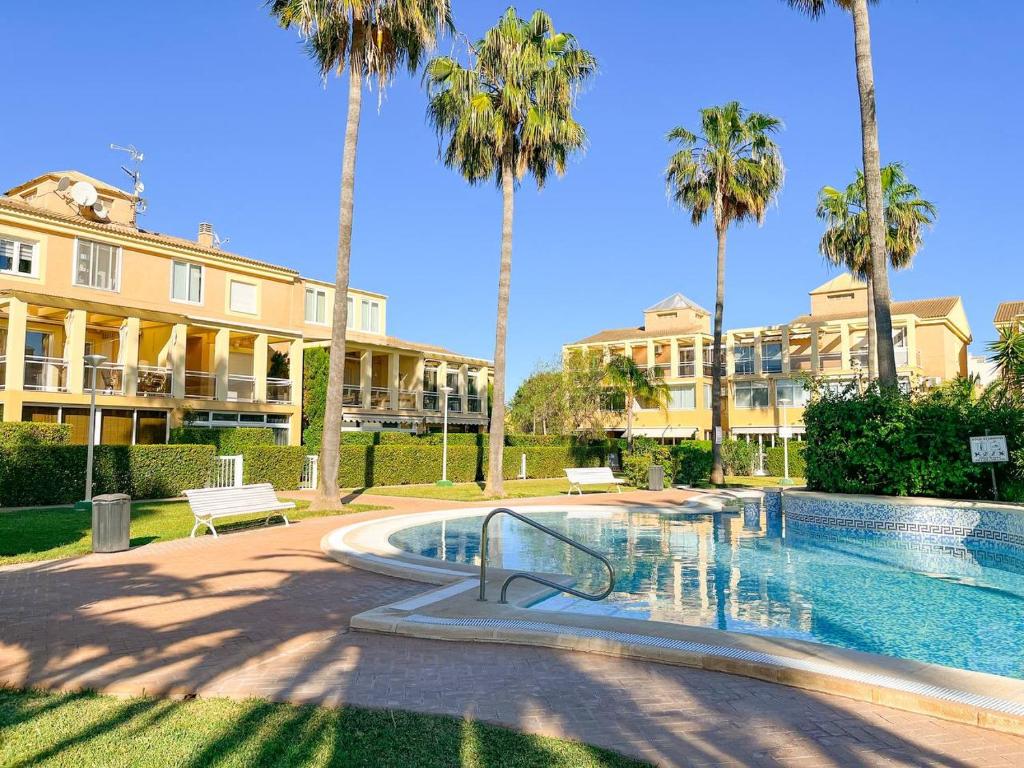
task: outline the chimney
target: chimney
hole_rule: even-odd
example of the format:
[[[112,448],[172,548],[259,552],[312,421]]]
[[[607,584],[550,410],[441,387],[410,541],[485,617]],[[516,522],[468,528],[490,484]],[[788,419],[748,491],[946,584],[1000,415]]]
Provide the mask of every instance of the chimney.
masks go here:
[[[212,224],[205,222],[200,222],[197,241],[201,246],[212,248],[214,245],[214,232]]]

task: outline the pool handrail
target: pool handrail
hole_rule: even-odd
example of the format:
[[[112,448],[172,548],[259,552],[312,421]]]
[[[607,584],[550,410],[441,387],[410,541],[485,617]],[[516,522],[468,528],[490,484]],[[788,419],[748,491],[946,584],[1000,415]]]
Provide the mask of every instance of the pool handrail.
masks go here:
[[[488,543],[488,527],[492,518],[500,514],[506,514],[551,536],[599,560],[608,570],[609,581],[606,589],[598,594],[587,593],[569,586],[560,584],[531,573],[519,571],[512,574],[504,581],[501,590],[499,603],[506,604],[508,587],[512,581],[518,578],[528,580],[577,597],[591,601],[601,601],[613,591],[615,583],[615,573],[612,565],[606,556],[557,531],[550,528],[522,514],[507,508],[496,508],[487,515],[482,523],[480,547],[480,568],[479,601],[486,602],[486,578]]]

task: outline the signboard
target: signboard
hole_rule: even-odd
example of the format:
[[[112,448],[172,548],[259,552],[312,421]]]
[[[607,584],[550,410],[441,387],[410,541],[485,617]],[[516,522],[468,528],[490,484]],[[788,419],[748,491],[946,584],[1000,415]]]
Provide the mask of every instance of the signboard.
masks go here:
[[[714,433],[714,442],[718,444],[722,444],[722,429],[720,426],[716,426]]]
[[[794,436],[794,431],[792,427],[778,427],[778,436],[783,439],[792,439]]]
[[[990,463],[1007,462],[1009,458],[1006,437],[1002,435],[995,435],[991,436],[975,436],[970,438],[971,454],[973,463]]]

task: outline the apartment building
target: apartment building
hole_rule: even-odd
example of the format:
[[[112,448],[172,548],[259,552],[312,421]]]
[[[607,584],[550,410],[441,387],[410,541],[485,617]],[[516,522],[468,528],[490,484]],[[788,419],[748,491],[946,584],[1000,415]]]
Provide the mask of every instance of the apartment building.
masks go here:
[[[867,286],[846,273],[810,291],[810,311],[785,324],[728,330],[724,336],[726,373],[723,428],[729,436],[773,444],[782,426],[798,436],[803,432],[803,409],[809,399],[809,379],[820,377],[828,387],[842,388],[867,373]],[[626,354],[667,384],[671,393],[668,411],[640,403],[634,417],[635,433],[665,439],[710,436],[711,410],[711,339],[709,313],[678,293],[646,310],[642,327],[608,330],[566,346],[565,351],[575,348],[600,351],[603,355]],[[893,334],[900,384],[906,387],[931,387],[966,373],[971,332],[960,297],[944,297],[892,303]],[[625,429],[623,414],[610,413],[609,422],[614,431]]]
[[[306,347],[330,342],[333,287],[301,276],[295,270],[221,250],[211,225],[201,224],[195,241],[151,232],[137,225],[137,199],[123,190],[75,171],[43,174],[0,195],[0,415],[4,421],[52,421],[70,424],[75,442],[88,440],[88,406],[93,386],[83,355],[104,355],[96,380],[98,442],[113,444],[166,442],[171,428],[186,422],[203,427],[257,426],[272,429],[279,444],[301,443],[303,360]],[[430,346],[400,343],[386,335],[387,298],[381,294],[355,290],[350,292],[350,354],[359,358],[358,400],[377,420],[351,419],[347,428],[423,428],[442,409],[433,406],[427,370],[458,371],[459,405],[472,412],[471,373],[485,380],[487,361],[474,361]]]

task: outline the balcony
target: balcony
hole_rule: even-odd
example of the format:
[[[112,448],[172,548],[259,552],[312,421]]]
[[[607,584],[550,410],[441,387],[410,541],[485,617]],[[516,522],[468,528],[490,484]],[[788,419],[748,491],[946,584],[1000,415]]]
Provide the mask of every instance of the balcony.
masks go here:
[[[819,370],[837,370],[842,368],[842,352],[830,352],[828,353],[819,353]]]
[[[123,364],[103,363],[96,370],[96,395],[124,395],[124,368]],[[92,370],[87,366],[84,375],[84,392],[92,392]]]
[[[671,375],[671,364],[656,364],[654,365],[646,366],[646,370],[650,378],[656,380],[665,379]]]
[[[255,402],[255,377],[244,375],[228,375],[228,383],[227,400],[239,402]]]
[[[417,409],[417,392],[412,390],[400,390],[399,395],[399,409],[404,410],[413,410]]]
[[[693,378],[696,374],[696,364],[692,361],[686,361],[684,362],[680,362],[677,369],[677,376],[680,378]]]
[[[436,411],[440,410],[440,399],[437,392],[432,392],[424,391],[423,396],[423,410],[428,411]]]
[[[386,410],[390,409],[390,390],[385,387],[372,387],[370,391],[370,408],[378,410]]]
[[[361,388],[357,385],[343,385],[342,400],[343,406],[354,407],[361,407],[362,403]]]
[[[271,404],[291,404],[292,400],[292,388],[291,381],[288,379],[267,377],[267,402]]]
[[[173,369],[165,367],[139,365],[138,370],[137,394],[144,397],[170,397],[172,391],[171,387],[173,375]]]
[[[808,354],[802,354],[798,355],[790,355],[790,371],[794,372],[798,372],[802,371],[807,372],[812,372],[812,356]]]
[[[33,391],[62,392],[67,392],[68,364],[65,359],[39,356],[26,356],[24,371],[24,389]]]
[[[448,404],[447,406],[449,413],[462,413],[462,400],[460,394],[453,393],[448,396]]]
[[[482,399],[478,396],[471,396],[473,395],[467,397],[467,413],[480,414],[482,411]]]
[[[213,400],[216,396],[216,376],[212,373],[185,370],[185,396],[188,398]]]

